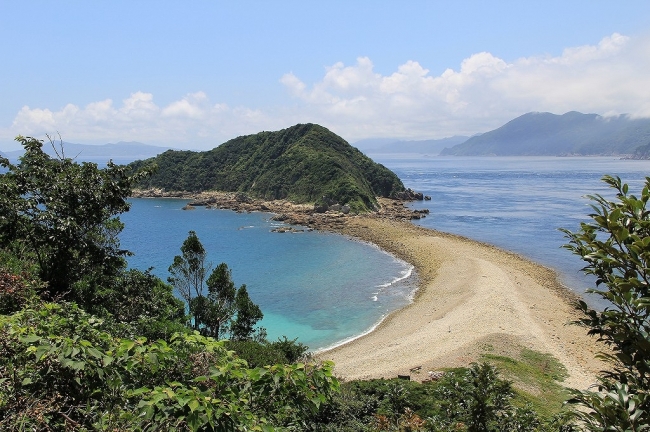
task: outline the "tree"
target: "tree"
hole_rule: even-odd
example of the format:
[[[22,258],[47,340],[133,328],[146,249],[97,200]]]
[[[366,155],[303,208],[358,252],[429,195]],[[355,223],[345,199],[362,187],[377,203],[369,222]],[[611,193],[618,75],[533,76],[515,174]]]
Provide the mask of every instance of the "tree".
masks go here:
[[[440,414],[427,419],[428,430],[440,431],[455,430],[465,430],[469,432],[524,431],[539,431],[541,422],[529,406],[524,408],[516,407],[512,402],[515,394],[512,388],[511,382],[501,379],[496,368],[488,363],[474,364],[465,371],[448,373],[434,390],[434,395],[440,410]],[[457,428],[459,424],[464,425],[462,429]]]
[[[183,243],[181,247],[182,255],[175,256],[173,263],[168,270],[171,275],[168,279],[169,283],[177,290],[179,294],[187,303],[193,319],[193,326],[196,330],[200,328],[204,320],[206,300],[204,294],[205,277],[209,269],[209,265],[206,261],[207,254],[203,246],[197,236],[195,231],[189,231],[188,237]]]
[[[98,292],[93,305],[85,311],[105,318],[106,322],[118,324],[112,331],[122,337],[144,336],[151,340],[163,339],[167,340],[173,333],[187,331],[186,322],[185,303],[173,294],[173,288],[162,280],[151,273],[151,269],[144,271],[131,269],[121,273],[119,277],[115,278],[114,285]]]
[[[176,430],[191,431],[292,430],[338,390],[338,381],[332,376],[332,363],[280,365],[252,368],[224,347],[225,343],[193,333],[176,333],[168,341],[120,338],[108,332],[100,319],[85,312],[72,303],[55,304],[42,302],[23,309],[11,315],[0,315],[0,431],[61,431],[65,430],[160,431]]]
[[[581,257],[586,263],[583,272],[596,276],[596,286],[605,288],[587,290],[607,301],[608,306],[602,312],[591,308],[583,301],[578,302],[584,316],[578,322],[589,329],[588,334],[595,336],[609,348],[610,352],[600,354],[611,366],[611,370],[604,371],[599,378],[598,391],[576,391],[570,403],[577,407],[574,414],[581,428],[592,431],[637,431],[650,429],[650,315],[650,211],[646,208],[650,195],[650,177],[646,177],[640,197],[628,194],[628,185],[622,183],[619,177],[604,176],[603,181],[616,191],[616,201],[610,201],[600,195],[589,196],[595,213],[590,214],[591,222],[581,224],[578,233],[562,230],[570,241],[565,247]]]
[[[182,298],[186,301],[189,309],[193,328],[203,334],[217,338],[221,337],[228,329],[233,340],[246,340],[251,338],[254,331],[255,324],[262,319],[263,315],[259,307],[250,299],[245,284],[236,290],[227,264],[222,263],[213,270],[206,282],[205,277],[212,265],[207,262],[207,253],[195,232],[191,231],[181,247],[182,255],[175,256],[173,264],[168,268],[171,275],[168,280],[177,290]],[[207,295],[203,294],[206,284],[208,289]]]
[[[246,285],[242,285],[237,291],[235,300],[236,316],[231,326],[231,339],[236,340],[247,340],[251,338],[254,332],[256,323],[264,317],[259,306],[252,302],[247,292]]]
[[[208,291],[208,298],[210,306],[206,319],[206,333],[210,336],[217,338],[227,329],[229,323],[235,312],[235,300],[237,291],[231,276],[231,272],[228,268],[227,264],[221,262],[214,270],[207,281]]]
[[[131,175],[126,168],[109,162],[105,168],[99,169],[96,164],[84,162],[80,164],[64,156],[62,143],[55,159],[42,151],[43,141],[28,137],[17,136],[16,140],[20,142],[26,151],[16,166],[4,158],[0,158],[0,166],[8,170],[0,176],[0,246],[26,259],[32,259],[38,263],[40,278],[47,283],[50,295],[55,298],[73,299],[83,304],[91,302],[97,286],[118,274],[125,266],[124,258],[129,252],[120,248],[118,236],[123,227],[118,215],[130,209],[127,200],[131,193],[133,185],[152,172],[148,168]]]

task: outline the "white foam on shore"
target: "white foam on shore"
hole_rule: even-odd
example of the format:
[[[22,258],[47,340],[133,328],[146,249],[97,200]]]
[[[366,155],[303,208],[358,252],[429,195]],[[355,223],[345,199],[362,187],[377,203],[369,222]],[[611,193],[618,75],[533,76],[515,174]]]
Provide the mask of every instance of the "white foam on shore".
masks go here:
[[[362,337],[367,335],[374,331],[386,318],[390,314],[384,314],[378,322],[365,331],[357,335],[349,337],[340,341],[334,343],[325,347],[314,350],[312,354],[319,354],[336,348],[351,342]]]
[[[405,269],[406,270],[401,271],[401,275],[395,278],[390,282],[383,284],[377,286],[377,288],[380,288],[380,291],[393,285],[403,280],[408,279],[411,275],[415,267],[411,265],[400,260],[399,259],[400,262],[405,264],[409,266]]]
[[[312,354],[319,354],[339,347],[370,334],[390,315],[405,307],[403,306],[390,312],[382,315],[378,321],[366,330],[358,334],[349,337],[321,348],[314,350]],[[403,281],[411,277],[415,268],[415,267],[406,262],[395,257],[391,254],[384,251],[384,252],[393,257],[398,261],[408,266],[402,273],[402,275],[389,284],[384,284],[388,287],[398,282]],[[415,283],[413,289],[405,296],[409,304],[413,303],[418,287],[417,283]],[[373,293],[372,301],[377,301],[379,295],[383,289],[380,289],[377,293]]]

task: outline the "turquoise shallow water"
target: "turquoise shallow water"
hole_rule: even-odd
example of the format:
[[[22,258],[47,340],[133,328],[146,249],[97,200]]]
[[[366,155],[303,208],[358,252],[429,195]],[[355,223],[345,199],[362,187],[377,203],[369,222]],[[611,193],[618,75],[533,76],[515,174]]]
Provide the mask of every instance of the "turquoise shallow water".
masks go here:
[[[265,316],[261,325],[266,328],[270,339],[274,340],[284,335],[291,338],[297,337],[313,350],[330,346],[369,330],[389,312],[407,304],[415,287],[411,273],[412,267],[373,246],[338,235],[315,232],[272,234],[271,229],[280,223],[269,221],[270,215],[263,213],[238,214],[232,211],[200,208],[190,211],[180,210],[185,201],[173,199],[133,199],[131,211],[121,217],[126,226],[121,236],[122,246],[136,254],[128,260],[131,267],[143,269],[154,267],[153,272],[165,280],[168,275],[167,270],[175,255],[180,254],[180,246],[190,230],[195,230],[208,253],[208,260],[216,264],[226,262],[232,271],[233,279],[237,285],[246,284],[251,298],[259,304]]]
[[[414,288],[414,277],[409,277],[410,266],[372,246],[337,235],[312,232],[293,234],[270,233],[275,223],[264,213],[240,214],[230,211],[200,209],[182,212],[183,201],[168,199],[134,199],[132,210],[121,217],[127,226],[121,236],[123,246],[137,254],[129,260],[131,266],[144,269],[153,265],[156,274],[165,279],[168,268],[189,230],[196,230],[215,265],[223,261],[231,267],[236,285],[246,284],[253,300],[260,305],[265,315],[263,323],[272,339],[285,335],[298,338],[313,349],[323,348],[357,336],[373,327],[388,313],[407,304]],[[567,286],[581,294],[594,282],[581,275],[582,262],[560,246],[566,242],[558,227],[576,230],[591,210],[584,195],[596,193],[612,194],[600,180],[603,174],[619,175],[637,194],[646,175],[650,175],[650,161],[629,161],[612,158],[477,158],[438,157],[414,159],[377,159],[397,173],[406,186],[431,196],[433,200],[413,203],[412,207],[430,209],[429,217],[416,222],[424,226],[486,242],[523,255],[557,270]],[[597,306],[596,299],[587,299]]]

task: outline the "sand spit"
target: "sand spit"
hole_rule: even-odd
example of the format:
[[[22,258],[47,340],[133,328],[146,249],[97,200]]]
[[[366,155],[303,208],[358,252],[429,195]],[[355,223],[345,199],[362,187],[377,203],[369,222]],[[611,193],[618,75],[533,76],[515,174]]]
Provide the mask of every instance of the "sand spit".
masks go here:
[[[426,216],[407,208],[399,201],[380,199],[381,210],[376,213],[362,216],[345,215],[338,212],[314,213],[313,207],[293,204],[286,201],[258,201],[230,193],[204,193],[199,195],[138,191],[134,196],[173,196],[203,201],[203,205],[240,211],[266,211],[276,213],[277,220],[321,230],[337,232],[375,244],[414,266],[418,276],[418,290],[413,303],[391,314],[372,332],[336,348],[316,354],[318,359],[335,361],[335,374],[344,379],[392,378],[398,375],[409,375],[416,380],[426,380],[429,371],[450,367],[466,366],[481,359],[482,354],[517,356],[523,347],[552,354],[566,367],[569,375],[564,384],[570,387],[584,389],[595,383],[595,376],[605,365],[594,357],[603,347],[586,335],[587,329],[571,324],[581,315],[574,306],[578,297],[561,284],[552,270],[512,253],[473,240],[420,227],[409,221]]]
[[[422,380],[428,377],[427,371],[448,367],[465,366],[480,359],[482,353],[515,356],[523,347],[554,355],[565,366],[569,374],[564,384],[570,387],[585,389],[595,382],[594,376],[604,365],[593,357],[601,349],[582,327],[568,324],[580,317],[574,306],[577,297],[560,284],[554,272],[519,256],[482,243],[416,226],[409,222],[377,218],[350,218],[343,233],[375,244],[414,265],[419,276],[419,288],[414,303],[392,314],[371,333],[342,346],[319,354],[318,358],[335,361],[335,374],[345,379],[390,378],[399,374]]]

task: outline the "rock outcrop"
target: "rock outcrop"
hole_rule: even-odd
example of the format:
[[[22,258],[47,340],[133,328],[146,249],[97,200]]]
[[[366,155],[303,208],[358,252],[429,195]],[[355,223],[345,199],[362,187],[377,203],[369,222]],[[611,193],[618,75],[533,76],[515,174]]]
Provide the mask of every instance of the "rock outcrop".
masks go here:
[[[267,201],[250,198],[240,193],[226,192],[204,192],[196,194],[166,191],[159,189],[135,190],[131,196],[139,198],[155,197],[180,198],[189,201],[181,208],[190,210],[201,206],[207,209],[227,209],[239,212],[250,212],[259,211],[273,213],[272,220],[285,223],[289,226],[274,228],[274,232],[282,233],[289,232],[302,232],[302,228],[292,228],[299,225],[308,229],[332,230],[346,223],[351,218],[359,217],[380,218],[399,220],[415,220],[423,218],[429,213],[429,209],[415,210],[405,207],[409,200],[403,198],[409,196],[417,197],[423,195],[413,191],[399,199],[387,198],[378,198],[378,210],[360,215],[351,212],[349,206],[336,203],[318,206],[303,204],[295,204],[285,200],[277,200]]]

